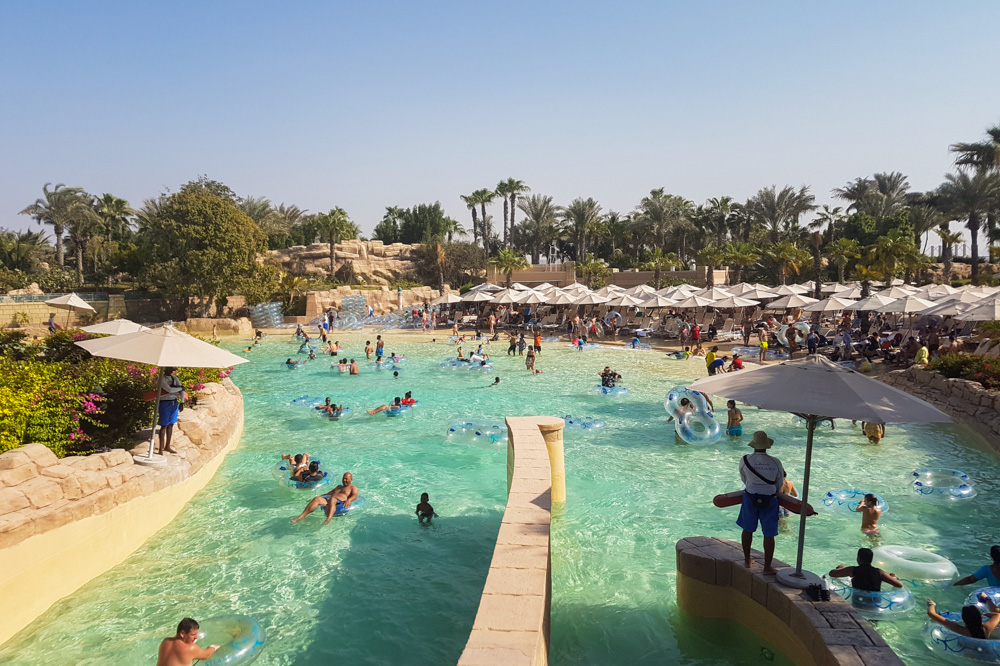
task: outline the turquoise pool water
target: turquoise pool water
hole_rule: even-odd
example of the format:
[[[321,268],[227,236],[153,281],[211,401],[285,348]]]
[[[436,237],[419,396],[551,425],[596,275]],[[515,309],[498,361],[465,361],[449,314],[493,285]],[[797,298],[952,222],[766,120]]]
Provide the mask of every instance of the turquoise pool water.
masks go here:
[[[458,417],[502,419],[505,415],[570,414],[603,418],[608,425],[598,433],[565,432],[569,499],[554,519],[551,661],[556,664],[769,664],[769,645],[728,625],[693,623],[676,608],[674,542],[687,535],[717,535],[738,539],[735,509],[715,509],[711,496],[739,488],[738,458],[748,449],[737,440],[701,447],[675,445],[661,401],[669,386],[703,375],[701,364],[671,361],[653,352],[606,348],[577,352],[563,345],[547,344],[538,362],[543,375],[528,376],[520,359],[505,358],[506,345],[493,347],[497,371],[486,374],[438,368],[453,348],[446,343],[407,342],[390,332],[388,348],[407,355],[399,380],[362,366],[361,377],[339,375],[322,359],[301,370],[287,371],[280,364],[295,349],[291,342],[272,338],[233,374],[246,399],[246,430],[241,446],[228,456],[214,480],[165,528],[126,561],[62,601],[0,649],[0,664],[149,664],[160,639],[171,634],[179,618],[241,613],[259,619],[269,639],[259,664],[325,664],[344,659],[363,664],[444,664],[456,662],[472,625],[505,501],[505,447],[445,442],[448,423]],[[883,543],[930,548],[952,559],[965,574],[986,563],[989,546],[997,540],[999,462],[980,448],[978,437],[958,426],[890,426],[883,445],[871,447],[848,422],[817,432],[812,496],[832,489],[865,485],[882,492],[891,508],[882,521]],[[368,506],[323,528],[320,514],[290,525],[312,494],[278,487],[269,472],[279,453],[303,450],[321,458],[335,475],[351,470]],[[857,547],[868,544],[855,517],[824,513],[810,521],[805,563],[815,572],[852,561]],[[973,476],[980,494],[973,500],[948,508],[909,495],[905,478],[915,467],[958,467]],[[287,403],[301,394],[329,395],[360,412],[403,393],[411,389],[422,405],[398,419],[357,414],[350,421],[331,423]],[[796,482],[801,480],[805,431],[791,415],[745,408],[746,430],[765,429],[777,441],[774,450]],[[908,663],[932,662],[919,634],[924,594],[919,594],[917,614],[877,628]],[[631,395],[618,400],[593,394],[598,370],[609,364],[623,374]],[[441,516],[431,527],[419,526],[412,512],[423,491]],[[778,538],[777,557],[793,562],[797,522]],[[970,587],[935,593],[941,610],[957,608]],[[343,335],[340,342],[359,358],[364,337]],[[486,386],[499,374],[500,386]]]

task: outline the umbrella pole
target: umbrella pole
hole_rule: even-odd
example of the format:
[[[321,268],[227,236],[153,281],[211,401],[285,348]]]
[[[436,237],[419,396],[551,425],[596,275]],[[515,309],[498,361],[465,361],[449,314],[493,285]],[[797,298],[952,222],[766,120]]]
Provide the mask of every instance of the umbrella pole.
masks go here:
[[[162,382],[163,370],[161,366],[157,376],[157,396],[154,411],[154,415],[152,427],[151,438],[149,444],[148,458],[152,460],[154,453],[154,446],[156,434],[156,428],[158,420],[158,410],[160,398],[162,394]]]
[[[809,414],[806,418],[807,424],[807,444],[801,498],[803,509],[800,513],[800,519],[795,572],[796,576],[802,576],[802,564],[804,548],[806,520],[808,512],[808,499],[814,431],[817,423],[817,418]]]

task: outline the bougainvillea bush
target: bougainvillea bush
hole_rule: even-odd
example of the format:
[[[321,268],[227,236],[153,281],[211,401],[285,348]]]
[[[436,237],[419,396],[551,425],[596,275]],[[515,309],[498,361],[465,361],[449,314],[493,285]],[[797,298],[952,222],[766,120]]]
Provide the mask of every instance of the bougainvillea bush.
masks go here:
[[[134,434],[152,423],[154,401],[143,400],[143,395],[155,389],[159,368],[113,359],[94,357],[72,343],[96,336],[73,330],[59,332],[40,341],[29,340],[21,333],[0,333],[0,452],[31,442],[44,443],[59,456],[82,454],[101,448],[130,447],[134,444]],[[208,384],[229,376],[230,369],[182,368],[177,373],[191,398]]]
[[[981,356],[966,354],[947,354],[932,360],[927,369],[939,372],[947,377],[965,379],[981,383],[985,388],[993,390],[1000,390],[1000,358],[991,356]]]

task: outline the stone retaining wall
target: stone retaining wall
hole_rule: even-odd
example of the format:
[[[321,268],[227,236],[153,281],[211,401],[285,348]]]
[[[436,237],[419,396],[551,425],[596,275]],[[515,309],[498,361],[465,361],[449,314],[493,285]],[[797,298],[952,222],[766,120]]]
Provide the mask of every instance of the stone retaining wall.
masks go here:
[[[777,647],[797,666],[903,666],[903,662],[865,619],[861,618],[849,603],[835,594],[829,602],[811,601],[804,591],[779,585],[774,577],[761,574],[763,554],[753,550],[754,569],[746,569],[741,546],[729,540],[709,537],[688,537],[677,542],[677,604],[686,612],[703,617],[734,620]],[[787,564],[774,560],[775,568],[786,568]]]
[[[894,371],[878,378],[888,384],[929,402],[959,421],[981,434],[995,452],[1000,455],[1000,394],[988,390],[977,382],[960,379],[949,379],[938,373],[913,366],[905,370]]]
[[[564,479],[553,479],[552,469],[561,469],[563,419],[554,417],[508,417],[506,421],[508,428],[508,498],[481,601],[469,639],[458,664],[462,666],[543,666],[548,663],[549,629],[551,598],[550,526],[553,484],[564,487]],[[557,452],[556,465],[550,465],[550,454]]]
[[[391,284],[394,280],[413,278],[414,266],[410,253],[420,245],[393,244],[384,245],[382,241],[370,241],[350,240],[334,245],[334,271],[339,270],[347,261],[352,263],[355,276],[364,280],[368,284]],[[309,277],[327,277],[330,273],[330,247],[328,243],[320,243],[307,246],[296,246],[269,252],[269,258],[277,262],[282,271],[294,276]]]
[[[393,312],[398,309],[400,296],[397,290],[386,287],[379,289],[353,289],[348,286],[343,286],[324,291],[310,291],[305,294],[306,301],[305,318],[306,323],[317,317],[331,307],[339,310],[344,297],[363,295],[367,304],[371,306],[377,315]],[[459,293],[446,285],[444,291],[426,287],[416,287],[401,290],[403,307],[420,306],[425,302],[430,302],[445,293]]]
[[[228,378],[221,383],[209,384],[200,392],[199,403],[182,411],[173,435],[173,447],[179,451],[160,469],[135,465],[129,451],[123,450],[59,459],[42,444],[32,444],[0,454],[0,595],[6,609],[0,616],[0,644],[27,625],[58,600],[125,559],[149,537],[172,520],[192,496],[212,478],[225,453],[239,441],[243,425],[243,400],[239,390]],[[149,440],[133,448],[132,453],[146,453]]]

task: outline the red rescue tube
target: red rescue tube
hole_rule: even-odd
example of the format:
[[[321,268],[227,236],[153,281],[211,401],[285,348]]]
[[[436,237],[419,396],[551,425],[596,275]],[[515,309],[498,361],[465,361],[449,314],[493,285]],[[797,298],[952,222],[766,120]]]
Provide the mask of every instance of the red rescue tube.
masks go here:
[[[729,493],[717,495],[713,498],[713,504],[717,507],[723,508],[733,506],[740,505],[742,502],[743,491],[734,491]],[[778,493],[779,505],[793,513],[799,514],[801,511],[802,503],[799,499],[784,493]],[[817,515],[816,510],[809,504],[807,516]]]

